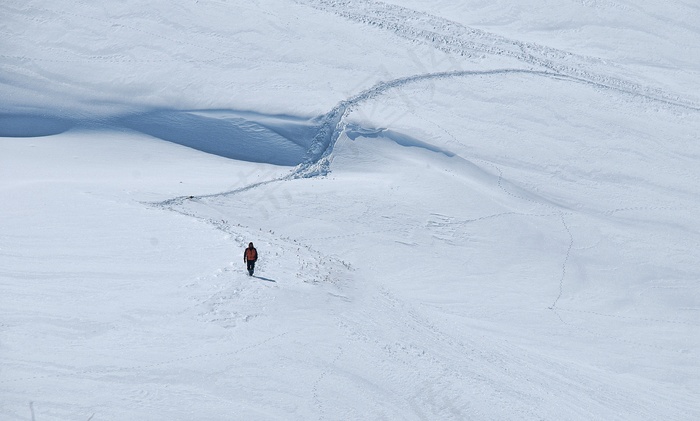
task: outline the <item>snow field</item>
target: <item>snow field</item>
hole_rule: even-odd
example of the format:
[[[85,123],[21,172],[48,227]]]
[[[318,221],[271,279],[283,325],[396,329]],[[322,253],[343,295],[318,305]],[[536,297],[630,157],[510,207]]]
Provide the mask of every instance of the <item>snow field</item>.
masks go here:
[[[0,124],[0,349],[0,418],[23,420],[106,419],[401,419],[692,420],[700,418],[698,351],[700,294],[697,284],[699,118],[696,7],[680,2],[583,2],[553,5],[439,1],[429,7],[419,2],[274,1],[259,2],[199,1],[103,4],[40,1],[3,3]],[[241,254],[251,240],[262,254],[254,279],[245,275]]]

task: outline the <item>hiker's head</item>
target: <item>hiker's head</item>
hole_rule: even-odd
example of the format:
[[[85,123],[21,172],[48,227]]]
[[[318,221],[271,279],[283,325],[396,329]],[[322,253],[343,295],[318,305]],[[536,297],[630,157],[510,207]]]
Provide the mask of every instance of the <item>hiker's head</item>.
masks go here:
[[[253,248],[254,246],[252,242],[249,243],[249,248]]]

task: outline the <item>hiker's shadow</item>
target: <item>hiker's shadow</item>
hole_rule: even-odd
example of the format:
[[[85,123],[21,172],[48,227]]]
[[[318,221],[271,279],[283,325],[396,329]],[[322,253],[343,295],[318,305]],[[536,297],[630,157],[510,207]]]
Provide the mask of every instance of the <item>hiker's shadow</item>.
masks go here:
[[[253,275],[253,277],[258,279],[263,280],[268,282],[277,283],[277,281],[275,280],[260,276],[256,275]]]

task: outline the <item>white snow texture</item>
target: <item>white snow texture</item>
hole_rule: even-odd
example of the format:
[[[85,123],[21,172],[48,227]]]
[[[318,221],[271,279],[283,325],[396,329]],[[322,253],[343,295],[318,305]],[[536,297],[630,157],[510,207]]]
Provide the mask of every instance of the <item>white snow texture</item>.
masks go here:
[[[404,0],[172,0],[101,2],[55,0],[5,0],[0,9],[0,420],[700,420],[700,4],[679,0],[568,0],[564,1]],[[245,272],[243,249],[252,241],[261,255],[253,278]]]

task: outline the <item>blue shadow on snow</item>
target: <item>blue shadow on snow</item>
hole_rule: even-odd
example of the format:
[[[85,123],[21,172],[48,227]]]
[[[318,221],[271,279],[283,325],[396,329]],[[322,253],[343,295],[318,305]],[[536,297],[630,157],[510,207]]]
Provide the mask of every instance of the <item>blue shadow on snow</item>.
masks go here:
[[[19,114],[15,115],[9,114],[0,114],[0,137],[39,137],[55,135],[67,131],[75,126],[76,122],[72,119],[51,116],[24,114]]]
[[[112,124],[143,133],[161,139],[209,153],[237,160],[286,166],[293,166],[303,162],[317,127],[313,120],[297,117],[268,115],[250,112],[240,112],[229,110],[186,111],[162,110],[120,117],[112,120]]]
[[[456,155],[449,151],[419,140],[408,135],[388,129],[381,128],[377,129],[369,129],[352,124],[347,126],[345,134],[353,141],[360,137],[376,139],[382,137],[390,140],[404,147],[413,147],[425,149],[429,151],[442,154],[448,157],[452,157]]]

